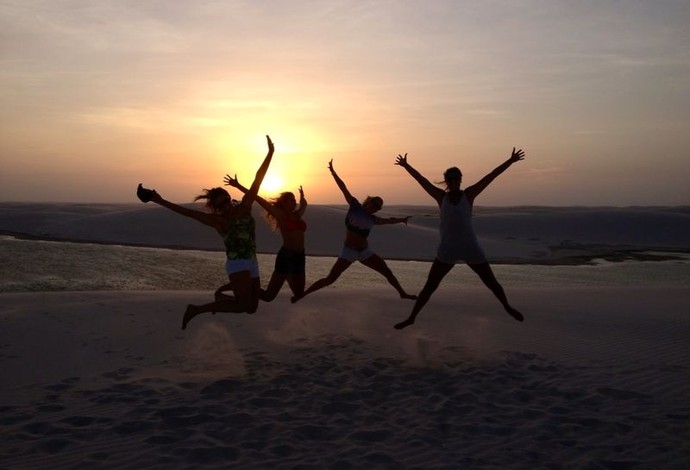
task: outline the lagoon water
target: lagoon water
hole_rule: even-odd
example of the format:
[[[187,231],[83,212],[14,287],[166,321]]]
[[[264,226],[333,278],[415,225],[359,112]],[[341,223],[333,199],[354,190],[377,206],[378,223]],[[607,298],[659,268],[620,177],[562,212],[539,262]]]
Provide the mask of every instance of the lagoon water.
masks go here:
[[[212,290],[227,281],[223,268],[224,252],[156,248],[18,239],[10,236],[0,236],[0,292],[134,290]],[[690,286],[690,254],[679,254],[675,260],[657,261],[632,261],[610,262],[598,260],[586,265],[567,265],[497,264],[492,267],[506,289],[511,287],[606,286],[616,287],[637,286]],[[430,262],[389,260],[389,265],[404,287],[411,292],[418,292],[423,285],[430,266]],[[331,288],[348,287],[378,287],[387,285],[386,280],[377,273],[356,262]],[[481,285],[476,275],[466,266],[458,265],[446,278],[440,288],[458,288]],[[333,257],[309,256],[307,260],[307,284],[326,275],[335,260]],[[264,287],[272,271],[275,255],[259,254],[262,283]]]

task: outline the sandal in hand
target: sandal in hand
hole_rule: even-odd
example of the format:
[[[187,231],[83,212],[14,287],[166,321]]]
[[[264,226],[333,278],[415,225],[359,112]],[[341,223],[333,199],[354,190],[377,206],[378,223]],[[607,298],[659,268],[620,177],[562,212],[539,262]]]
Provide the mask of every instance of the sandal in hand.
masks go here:
[[[137,188],[137,196],[142,202],[146,203],[150,201],[153,197],[155,193],[155,190],[147,189],[143,187],[141,183],[140,183]]]

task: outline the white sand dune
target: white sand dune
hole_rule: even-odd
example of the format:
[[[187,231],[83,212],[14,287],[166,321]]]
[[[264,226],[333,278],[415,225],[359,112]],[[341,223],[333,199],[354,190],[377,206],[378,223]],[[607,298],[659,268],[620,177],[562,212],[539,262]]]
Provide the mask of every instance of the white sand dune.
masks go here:
[[[492,262],[569,262],[594,256],[616,256],[625,251],[635,250],[690,251],[690,207],[653,208],[548,208],[540,207],[504,208],[477,208],[475,215],[475,228],[489,258]],[[218,235],[198,223],[151,204],[42,204],[0,203],[0,231],[17,232],[40,236],[103,242],[218,250],[222,248]],[[412,215],[411,223],[376,227],[370,237],[372,248],[384,258],[430,260],[434,258],[438,241],[438,224],[437,211],[434,207],[406,206],[386,206],[380,216]],[[340,252],[344,235],[344,207],[310,205],[305,217],[308,223],[307,240],[307,254],[335,256]],[[257,222],[257,247],[263,253],[276,253],[280,245],[280,239],[261,219],[262,210],[255,206]]]
[[[293,306],[286,291],[253,315],[206,314],[194,319],[185,332],[179,329],[184,304],[206,302],[209,292],[83,292],[2,294],[0,321],[1,414],[0,468],[182,468],[678,468],[690,468],[690,379],[690,299],[686,288],[567,288],[510,290],[512,302],[526,313],[525,324],[513,321],[485,289],[443,286],[413,327],[398,332],[391,326],[407,315],[412,303],[397,299],[391,289],[326,289]]]
[[[398,299],[391,287],[363,289],[335,285],[291,305],[286,288],[273,303],[262,303],[256,315],[201,315],[184,332],[179,329],[185,304],[210,301],[210,291],[21,292],[0,294],[0,434],[0,468],[454,468],[665,468],[690,469],[690,342],[690,296],[680,280],[667,287],[662,279],[651,288],[637,281],[626,287],[591,286],[598,282],[571,287],[509,286],[511,302],[526,314],[525,323],[514,322],[484,287],[445,282],[412,327],[399,332],[391,326],[406,317],[413,304]],[[538,208],[478,209],[474,223],[492,261],[563,262],[632,250],[690,251],[690,213],[687,208]],[[0,204],[0,231],[63,239],[219,250],[221,241],[210,229],[162,209],[143,204],[4,204]],[[433,259],[438,238],[435,209],[400,205],[381,215],[414,214],[410,224],[375,228],[371,236],[372,247],[386,258]],[[307,254],[335,255],[341,250],[344,208],[311,205],[308,213]],[[17,283],[41,288],[40,276],[65,273],[51,264],[77,260],[69,256],[41,259],[52,250],[71,254],[75,247],[43,246],[35,258],[20,252],[33,245],[6,243],[0,261],[17,257]],[[114,252],[80,244],[77,287],[85,276],[98,277],[100,262],[118,270]],[[262,252],[276,252],[280,239],[258,219],[257,245]],[[143,267],[126,261],[140,251],[118,247],[136,282]],[[170,258],[152,256],[165,264],[151,274],[155,280],[171,269]],[[199,277],[208,257],[183,266]],[[119,277],[97,285],[119,285]],[[48,286],[74,285],[46,280]]]

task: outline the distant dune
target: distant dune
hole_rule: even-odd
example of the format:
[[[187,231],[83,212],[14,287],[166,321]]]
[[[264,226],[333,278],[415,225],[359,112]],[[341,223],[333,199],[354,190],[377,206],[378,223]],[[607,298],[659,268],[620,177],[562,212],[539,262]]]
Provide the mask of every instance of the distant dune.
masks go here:
[[[572,262],[597,256],[614,258],[641,251],[690,251],[690,207],[660,207],[600,208],[570,207],[562,208],[542,207],[484,208],[475,208],[475,228],[489,258],[492,262]],[[0,203],[0,231],[39,237],[94,242],[214,250],[223,249],[218,236],[211,229],[152,204],[96,204]],[[401,224],[376,227],[370,237],[371,247],[384,258],[433,260],[438,241],[438,210],[431,206],[386,206],[379,216],[413,215],[407,226]],[[336,256],[340,251],[344,235],[345,206],[310,205],[305,216],[308,224],[307,239],[307,255]],[[276,253],[280,245],[280,238],[262,219],[262,209],[255,207],[258,250],[263,253]]]
[[[0,354],[3,449],[0,453],[0,468],[363,468],[688,468],[690,372],[690,298],[682,281],[664,285],[670,263],[653,263],[655,285],[615,285],[601,275],[611,266],[538,267],[539,272],[572,271],[557,283],[533,282],[527,274],[522,283],[508,284],[511,302],[526,314],[524,323],[514,322],[477,278],[467,283],[445,279],[413,327],[400,331],[392,328],[409,314],[413,302],[400,300],[389,286],[360,288],[338,285],[293,304],[286,287],[272,303],[261,302],[257,314],[204,314],[180,331],[185,304],[210,301],[210,290],[152,290],[136,270],[151,270],[151,263],[126,263],[126,270],[103,252],[167,251],[53,243],[27,243],[5,240],[10,245],[46,245],[63,254],[58,264],[78,263],[68,250],[88,249],[90,265],[79,275],[97,278],[109,269],[121,270],[132,280],[122,283],[122,290],[71,291],[47,257],[24,258],[18,248],[3,249],[1,259],[19,259],[23,274],[6,269],[3,277],[34,286],[31,291],[1,293]],[[644,255],[636,250],[689,252],[690,212],[687,208],[480,208],[476,210],[476,229],[492,261],[535,263],[576,263],[599,255],[615,259]],[[220,250],[220,237],[198,223],[152,205],[22,204],[0,204],[0,231],[46,238]],[[410,224],[376,227],[370,242],[383,257],[432,259],[438,241],[436,208],[399,206],[387,208],[381,215],[413,214]],[[308,254],[337,255],[342,244],[344,207],[312,205],[308,211]],[[258,248],[266,253],[278,249],[279,239],[262,220],[257,207]],[[209,277],[211,287],[226,282],[217,261],[202,260],[215,275]],[[151,276],[161,285],[171,256],[167,252]],[[204,278],[194,265],[185,262],[183,275]],[[44,286],[67,286],[66,292],[44,292]],[[651,263],[617,265],[627,278],[633,266]],[[314,264],[330,260],[311,258],[308,274],[314,278]],[[534,267],[502,266],[526,274]],[[571,284],[578,276],[590,282]]]

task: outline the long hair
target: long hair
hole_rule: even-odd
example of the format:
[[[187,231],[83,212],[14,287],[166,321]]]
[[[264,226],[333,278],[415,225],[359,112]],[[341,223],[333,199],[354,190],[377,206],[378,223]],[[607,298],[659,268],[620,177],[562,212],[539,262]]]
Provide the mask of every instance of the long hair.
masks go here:
[[[270,203],[275,207],[280,207],[282,203],[289,199],[295,199],[295,195],[291,192],[287,191],[286,192],[282,192],[276,197],[269,200]],[[278,222],[269,212],[265,212],[264,217],[267,222],[273,231],[276,231],[278,228]]]
[[[205,201],[205,206],[213,212],[216,213],[222,212],[225,201],[222,205],[215,202],[220,198],[224,196],[223,200],[229,202],[231,207],[238,202],[233,200],[228,192],[223,187],[216,187],[209,189],[203,189],[203,194],[199,195],[194,198],[194,202],[201,200]]]

